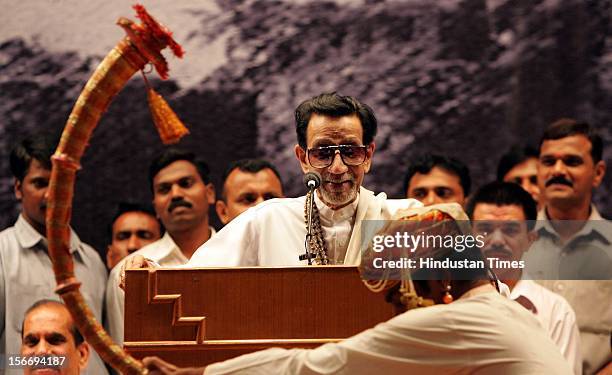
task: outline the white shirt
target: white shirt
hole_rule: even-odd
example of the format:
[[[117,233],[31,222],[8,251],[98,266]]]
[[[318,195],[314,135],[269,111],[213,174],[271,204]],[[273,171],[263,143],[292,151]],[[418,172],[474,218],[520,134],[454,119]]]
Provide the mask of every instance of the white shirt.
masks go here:
[[[333,210],[323,203],[317,194],[315,194],[315,204],[319,210],[321,226],[324,232],[324,239],[327,246],[328,258],[332,264],[343,264],[354,223],[355,215],[358,206],[359,196],[350,204],[337,210]]]
[[[20,354],[21,338],[21,330],[25,311],[38,300],[45,299],[62,300],[55,292],[56,283],[51,260],[48,254],[47,239],[41,235],[20,215],[14,226],[0,232],[0,353],[10,355]],[[90,246],[82,242],[72,229],[70,239],[70,252],[73,256],[75,277],[82,283],[80,290],[85,300],[99,322],[103,321],[103,303],[107,277],[106,269],[98,253]],[[107,374],[106,368],[97,353],[91,347],[89,363],[85,374],[93,375]]]
[[[275,266],[308,265],[306,260],[300,261],[298,256],[305,252],[304,243],[306,235],[306,227],[304,217],[305,196],[295,198],[272,199],[261,203],[243,213],[229,223],[213,238],[198,248],[186,266],[191,267],[232,266]],[[397,210],[423,206],[418,200],[410,199],[389,200],[383,192],[376,196],[371,192],[362,187],[357,202],[335,212],[324,205],[319,199],[314,199],[320,211],[321,221],[325,234],[326,243],[338,260],[344,258],[342,263],[349,265],[358,265],[361,257],[361,230],[363,221],[390,219]]]
[[[106,292],[107,328],[110,335],[119,346],[123,345],[124,339],[124,320],[125,292],[119,287],[120,273],[122,266],[128,257],[126,257],[119,262],[111,271],[109,277]],[[182,252],[167,231],[162,238],[154,242],[147,245],[130,255],[130,257],[137,254],[154,261],[160,265],[165,267],[180,266],[190,261]],[[211,234],[211,238],[216,232],[214,228],[210,227]]]
[[[548,290],[542,286],[531,280],[519,280],[511,292],[510,298],[516,299],[520,296],[527,298],[535,307],[537,311],[535,313],[543,328],[547,331],[549,336],[557,346],[576,374],[582,374],[582,356],[580,350],[580,337],[577,325],[574,311],[566,300],[561,296]]]
[[[518,374],[572,374],[571,369],[533,315],[524,308],[493,291],[491,285],[483,285],[471,291],[476,293],[461,298],[448,305],[437,305],[409,311],[339,343],[327,344],[313,350],[299,349],[286,350],[275,348],[250,354],[208,366],[203,374],[247,374],[251,375],[292,374],[344,374],[359,375],[383,374],[387,375],[422,374],[489,374],[493,375]]]

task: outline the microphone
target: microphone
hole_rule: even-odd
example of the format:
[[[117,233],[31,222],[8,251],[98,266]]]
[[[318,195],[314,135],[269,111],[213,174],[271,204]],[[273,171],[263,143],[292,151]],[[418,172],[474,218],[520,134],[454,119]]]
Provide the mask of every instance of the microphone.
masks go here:
[[[321,183],[321,175],[317,172],[307,172],[303,177],[303,182],[306,187],[310,190],[311,190],[315,189],[319,187]]]
[[[321,182],[321,175],[316,172],[307,172],[303,177],[303,181],[304,185],[308,188],[310,194],[312,194],[312,197],[309,202],[307,209],[307,232],[305,240],[305,253],[300,255],[299,256],[299,260],[308,260],[308,265],[312,265],[312,259],[316,257],[310,250],[309,240],[312,236],[312,217],[313,213],[314,193],[315,189],[320,186]]]

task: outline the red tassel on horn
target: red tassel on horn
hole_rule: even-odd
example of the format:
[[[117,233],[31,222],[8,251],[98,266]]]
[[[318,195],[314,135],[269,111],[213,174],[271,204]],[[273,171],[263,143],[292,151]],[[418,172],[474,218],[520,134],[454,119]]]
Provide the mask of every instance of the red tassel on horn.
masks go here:
[[[189,134],[189,131],[168,104],[156,91],[149,87],[148,90],[148,101],[154,123],[159,133],[162,142],[167,145],[176,143],[185,135]]]

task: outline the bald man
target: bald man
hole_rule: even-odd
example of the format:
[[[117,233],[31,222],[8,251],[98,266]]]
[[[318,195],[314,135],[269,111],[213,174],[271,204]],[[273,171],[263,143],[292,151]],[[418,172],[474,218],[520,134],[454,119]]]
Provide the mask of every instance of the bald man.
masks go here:
[[[55,356],[51,359],[52,365],[41,366],[24,368],[24,375],[44,374],[77,375],[85,372],[89,360],[90,348],[79,332],[66,306],[60,302],[52,300],[40,300],[32,305],[25,313],[22,331],[22,342],[20,352],[22,356],[32,356],[43,357]],[[56,366],[52,366],[56,360],[62,363]]]

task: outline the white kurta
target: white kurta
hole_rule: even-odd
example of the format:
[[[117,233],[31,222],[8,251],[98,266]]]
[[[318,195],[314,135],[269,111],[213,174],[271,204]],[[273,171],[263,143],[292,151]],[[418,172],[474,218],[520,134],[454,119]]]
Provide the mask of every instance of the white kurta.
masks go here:
[[[251,208],[226,225],[215,237],[208,241],[196,251],[186,266],[191,267],[226,266],[277,266],[306,265],[308,261],[300,261],[298,257],[305,252],[304,244],[306,233],[304,217],[305,196],[295,198],[271,199]],[[315,202],[320,211],[321,221],[330,258],[336,258],[338,264],[358,265],[360,260],[361,228],[364,220],[379,220],[390,219],[397,210],[423,206],[418,200],[408,199],[391,200],[383,193],[376,195],[362,187],[359,195],[358,202],[336,211],[330,210],[317,198]]]
[[[337,344],[328,344],[313,350],[299,349],[286,350],[277,348],[269,349],[208,366],[203,374],[266,374],[350,374],[354,375],[367,374],[403,375],[408,374],[490,374],[494,375],[515,374],[572,374],[572,370],[534,316],[518,304],[500,295],[494,291],[481,293],[490,285],[486,285],[476,288],[481,292],[458,300],[448,305],[438,305],[409,311]]]
[[[522,296],[528,299],[537,308],[536,316],[550,337],[557,346],[570,365],[573,369],[575,374],[582,374],[582,356],[580,350],[580,336],[574,311],[566,300],[561,296],[548,290],[542,286],[531,280],[519,280],[512,290],[510,297],[514,299]]]

